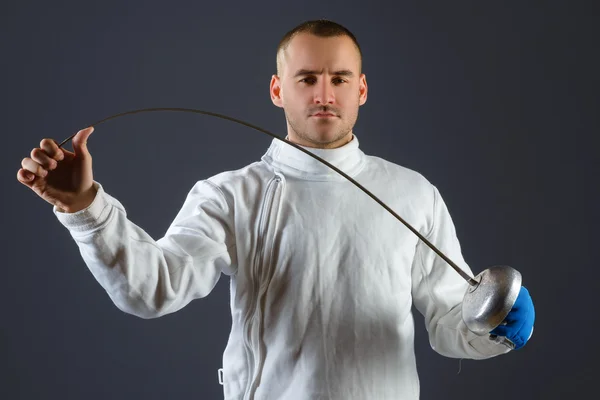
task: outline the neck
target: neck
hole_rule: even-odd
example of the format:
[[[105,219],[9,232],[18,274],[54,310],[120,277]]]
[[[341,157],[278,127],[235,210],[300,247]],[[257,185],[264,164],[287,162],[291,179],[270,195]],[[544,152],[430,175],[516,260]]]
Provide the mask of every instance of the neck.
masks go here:
[[[324,164],[292,146],[284,143],[279,140],[274,139],[266,154],[261,159],[271,165],[275,171],[278,171],[290,177],[306,180],[327,181],[331,180],[336,181],[342,181],[346,179]],[[306,147],[305,149],[338,168],[353,177],[362,170],[364,163],[364,154],[359,148],[359,139],[353,134],[352,139],[344,145],[337,148],[326,149],[322,148],[310,148]],[[286,141],[291,142],[287,136]]]

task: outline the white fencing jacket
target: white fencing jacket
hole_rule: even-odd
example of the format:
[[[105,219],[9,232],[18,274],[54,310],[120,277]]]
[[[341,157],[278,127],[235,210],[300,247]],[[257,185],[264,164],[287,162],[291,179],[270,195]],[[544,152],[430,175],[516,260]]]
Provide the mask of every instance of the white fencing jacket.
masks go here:
[[[468,331],[461,317],[461,301],[469,285],[448,265],[393,216],[341,175],[295,148],[275,139],[261,160],[238,170],[221,173],[194,185],[164,237],[156,240],[129,219],[123,205],[94,180],[98,193],[89,208],[71,214],[52,209],[61,223],[70,231],[87,266],[119,309],[142,318],[154,318],[179,310],[193,300],[209,295],[222,273],[230,277],[232,326],[222,362],[224,400],[288,400],[419,399],[419,387],[414,350],[414,327],[411,304],[423,314],[432,349],[447,357],[482,359],[508,352],[509,348]],[[464,270],[472,274],[464,260],[451,217],[437,189],[420,174],[377,157],[365,155],[355,134],[349,143],[337,149],[305,148],[336,166],[370,190]]]

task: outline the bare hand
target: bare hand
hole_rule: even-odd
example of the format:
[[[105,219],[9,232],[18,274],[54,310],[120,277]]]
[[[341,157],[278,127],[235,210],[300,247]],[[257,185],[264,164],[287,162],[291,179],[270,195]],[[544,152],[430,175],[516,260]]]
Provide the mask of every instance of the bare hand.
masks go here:
[[[66,212],[75,212],[88,207],[95,197],[96,191],[93,185],[92,158],[87,148],[87,140],[93,131],[94,127],[89,127],[78,132],[73,139],[73,152],[58,147],[57,142],[52,139],[46,138],[41,141],[40,148],[34,148],[31,152],[31,156],[22,160],[22,167],[17,174],[17,180],[31,189],[38,195],[49,203]]]

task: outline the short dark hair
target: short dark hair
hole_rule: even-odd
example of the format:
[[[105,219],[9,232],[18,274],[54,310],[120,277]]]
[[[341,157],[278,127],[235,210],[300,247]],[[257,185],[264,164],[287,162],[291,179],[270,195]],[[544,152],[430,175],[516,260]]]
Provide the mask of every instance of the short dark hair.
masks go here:
[[[359,53],[360,63],[360,70],[362,67],[362,51],[356,38],[350,30],[339,24],[330,20],[324,19],[305,21],[288,32],[287,32],[280,41],[277,48],[277,74],[279,75],[281,71],[281,64],[280,53],[284,51],[295,36],[301,33],[308,33],[320,37],[348,36],[354,43]]]

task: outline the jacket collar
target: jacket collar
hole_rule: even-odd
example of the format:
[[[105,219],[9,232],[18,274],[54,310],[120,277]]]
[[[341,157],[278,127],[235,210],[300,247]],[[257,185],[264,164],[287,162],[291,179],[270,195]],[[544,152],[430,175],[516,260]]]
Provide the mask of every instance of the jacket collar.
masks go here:
[[[285,175],[296,177],[309,180],[346,180],[343,176],[319,161],[313,158],[292,146],[282,142],[278,139],[273,139],[272,143],[262,159],[265,162]],[[364,164],[364,153],[359,148],[359,142],[357,137],[353,134],[352,140],[344,145],[334,149],[319,149],[302,146],[301,147],[330,163],[352,177],[359,173]],[[285,140],[288,140],[287,135]]]

